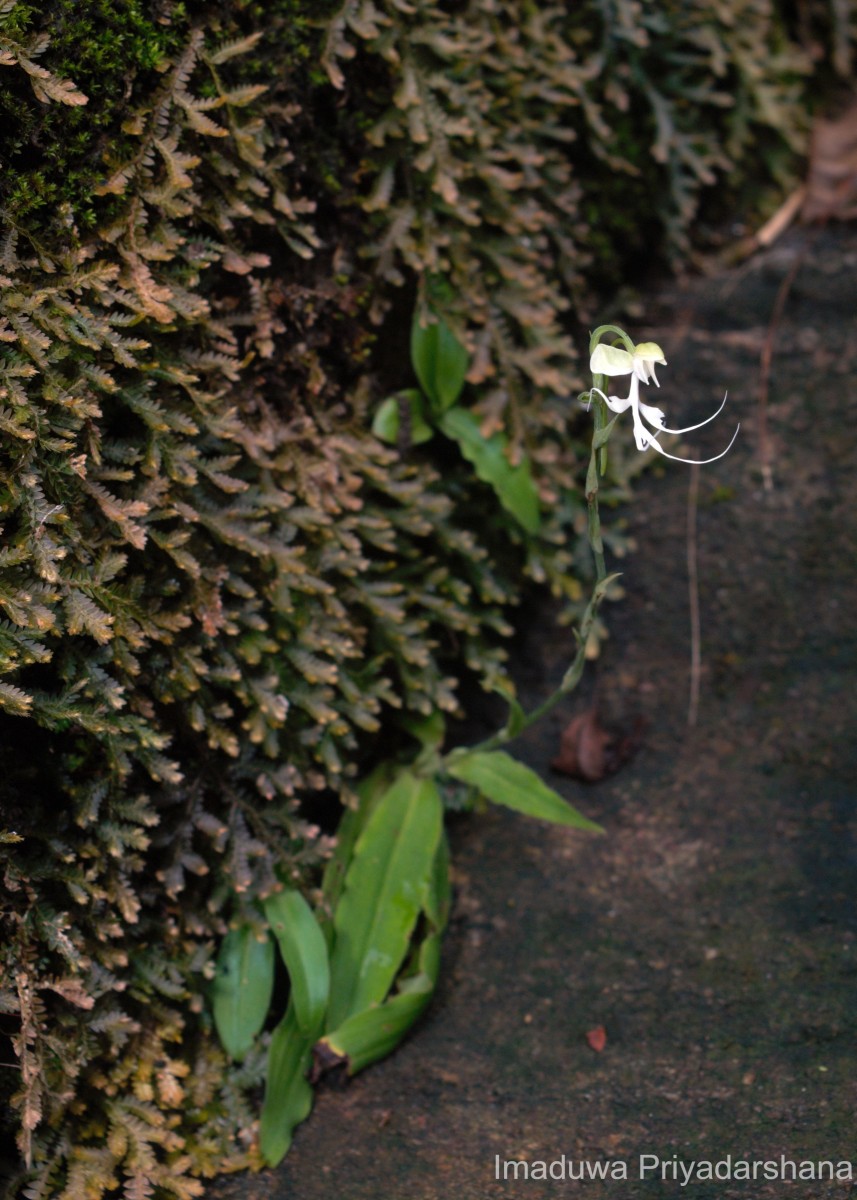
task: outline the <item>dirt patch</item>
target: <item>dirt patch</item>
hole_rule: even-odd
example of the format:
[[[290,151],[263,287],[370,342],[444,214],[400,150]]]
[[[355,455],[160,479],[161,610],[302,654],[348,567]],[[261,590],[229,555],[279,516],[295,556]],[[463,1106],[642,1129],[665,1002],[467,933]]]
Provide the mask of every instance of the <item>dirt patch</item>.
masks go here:
[[[496,811],[454,825],[457,896],[440,993],[422,1025],[392,1058],[357,1078],[343,1091],[324,1090],[281,1169],[212,1188],[221,1197],[295,1197],[299,1200],[481,1200],[554,1197],[578,1187],[586,1197],[842,1197],[856,1193],[847,1183],[720,1180],[691,1182],[638,1173],[640,1154],[688,1164],[694,1160],[846,1160],[853,1155],[857,1091],[857,764],[854,614],[857,610],[857,396],[857,235],[841,229],[818,236],[800,269],[777,340],[769,410],[774,490],[764,490],[757,467],[754,419],[758,358],[777,288],[808,235],[799,231],[739,271],[658,296],[649,306],[649,324],[633,334],[660,342],[669,360],[660,397],[673,425],[701,419],[729,388],[729,404],[721,419],[687,439],[693,449],[715,454],[740,418],[743,429],[730,455],[700,473],[698,533],[703,672],[698,726],[687,729],[689,645],[686,526],[689,468],[670,462],[640,478],[626,527],[636,550],[622,565],[627,598],[609,612],[610,638],[594,673],[607,718],[647,717],[649,727],[638,755],[613,778],[588,788],[550,773],[562,726],[585,700],[573,701],[518,745],[518,754],[607,830],[604,838],[589,838]],[[570,658],[572,640],[541,612],[523,633],[524,696],[543,698]],[[627,1164],[628,1182],[496,1179],[496,1160],[556,1161]],[[593,1051],[585,1035],[601,1025],[607,1034],[603,1051]]]

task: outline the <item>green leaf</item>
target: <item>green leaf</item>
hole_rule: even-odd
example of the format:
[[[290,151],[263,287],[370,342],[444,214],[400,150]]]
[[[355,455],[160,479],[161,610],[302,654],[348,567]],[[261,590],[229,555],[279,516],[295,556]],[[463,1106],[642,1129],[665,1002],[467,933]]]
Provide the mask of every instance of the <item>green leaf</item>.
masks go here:
[[[321,1039],[333,1056],[346,1062],[348,1073],[352,1075],[391,1052],[426,1009],[434,992],[440,968],[441,925],[424,937],[414,960],[414,972],[400,980],[398,993],[384,1001],[346,1019],[341,1026]],[[444,837],[435,860],[435,881],[443,896],[434,895],[434,899],[445,923],[448,906],[448,852]]]
[[[328,1000],[330,979],[327,946],[323,933],[311,908],[300,892],[289,890],[271,895],[264,902],[264,911],[276,939],[290,978],[292,998],[297,1024],[301,1032],[309,1036],[316,1032],[322,1023]]]
[[[331,993],[327,1027],[337,1028],[343,1021],[385,998],[405,958],[415,924],[424,905],[442,828],[442,802],[435,782],[405,771],[377,802],[354,847],[354,853],[334,919],[335,938],[331,959]]]
[[[472,412],[461,408],[456,408],[442,416],[440,426],[443,432],[458,443],[462,453],[473,465],[479,478],[492,486],[504,508],[513,515],[521,526],[529,533],[536,534],[540,527],[539,499],[532,477],[529,461],[525,458],[514,468],[506,456],[507,438],[499,431],[486,440],[481,433],[478,420]]]
[[[265,1096],[260,1118],[260,1148],[267,1165],[275,1166],[282,1160],[290,1146],[294,1129],[310,1112],[313,1101],[313,1090],[306,1077],[312,1060],[312,1051],[319,1029],[309,1036],[302,1032],[298,1024],[294,1004],[290,1003],[285,1015],[272,1034],[268,1055]]]
[[[411,445],[419,445],[431,439],[435,432],[426,419],[423,395],[416,389],[407,389],[382,401],[375,414],[372,424],[372,431],[375,436],[390,444],[398,444],[401,428],[402,405],[406,405],[409,413],[407,440]]]
[[[408,717],[402,718],[401,723],[404,729],[419,742],[426,749],[437,749],[442,745],[446,735],[446,722],[443,713],[436,710],[429,716],[424,718]]]
[[[469,355],[441,316],[423,326],[420,321],[420,313],[415,311],[411,331],[411,360],[416,375],[433,409],[439,415],[454,405],[461,393],[469,366]]]
[[[408,990],[401,992],[382,1003],[357,1013],[345,1021],[341,1026],[320,1040],[336,1057],[347,1061],[349,1074],[354,1074],[392,1051],[428,1006],[434,990],[434,981],[426,974],[422,973],[410,979]]]
[[[444,829],[442,829],[434,861],[424,908],[426,917],[436,931],[440,932],[445,928],[451,900],[451,889],[449,875],[449,864],[450,858],[448,840]]]
[[[593,449],[599,449],[606,445],[618,418],[618,414],[610,420],[608,424],[596,430],[593,436],[592,443]]]
[[[453,760],[448,766],[449,773],[455,778],[476,787],[489,800],[530,816],[566,826],[598,832],[603,832],[600,826],[586,818],[541,779],[534,771],[502,751],[468,753]]]
[[[260,941],[258,927],[246,925],[228,932],[222,943],[217,960],[212,999],[214,1021],[220,1041],[231,1058],[239,1060],[245,1056],[263,1025],[270,1006],[274,980],[274,947],[267,935]]]
[[[356,787],[360,805],[355,809],[348,809],[343,813],[336,831],[336,844],[332,855],[325,868],[322,884],[322,890],[331,908],[335,911],[344,886],[346,873],[353,857],[354,846],[375,804],[391,785],[399,768],[394,762],[384,760]]]

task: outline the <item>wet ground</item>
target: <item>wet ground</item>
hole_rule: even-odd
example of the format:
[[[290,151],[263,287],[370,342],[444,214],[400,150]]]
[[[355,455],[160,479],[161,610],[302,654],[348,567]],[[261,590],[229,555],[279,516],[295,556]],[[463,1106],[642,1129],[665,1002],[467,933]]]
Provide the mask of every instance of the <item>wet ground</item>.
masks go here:
[[[607,830],[595,839],[494,810],[453,828],[457,896],[442,982],[430,1014],[397,1053],[339,1090],[324,1090],[282,1167],[257,1177],[225,1181],[212,1192],[241,1200],[539,1200],[571,1193],[595,1200],[635,1197],[857,1197],[857,1182],[791,1181],[789,1162],[852,1161],[857,1178],[857,654],[857,233],[841,228],[819,234],[796,230],[743,268],[661,294],[632,335],[659,341],[669,361],[659,398],[673,423],[701,420],[729,389],[728,409],[716,422],[686,439],[688,451],[718,452],[740,418],[740,437],[728,457],[699,471],[697,534],[702,666],[698,724],[687,725],[690,655],[687,551],[689,467],[669,462],[639,478],[626,522],[637,548],[621,566],[627,597],[609,611],[610,638],[582,693],[517,745],[518,754]],[[550,772],[562,726],[591,698],[594,679],[606,720],[648,719],[638,755],[609,780],[587,786]],[[538,700],[563,673],[572,639],[540,612],[522,633],[523,695]],[[763,486],[756,426],[759,357],[780,282],[804,253],[775,342],[768,420],[773,488]],[[685,1187],[682,1169],[702,1160],[726,1162],[727,1177],[706,1182],[703,1166]],[[772,1162],[778,1177],[743,1181],[739,1160]],[[581,1170],[609,1178],[570,1181]]]

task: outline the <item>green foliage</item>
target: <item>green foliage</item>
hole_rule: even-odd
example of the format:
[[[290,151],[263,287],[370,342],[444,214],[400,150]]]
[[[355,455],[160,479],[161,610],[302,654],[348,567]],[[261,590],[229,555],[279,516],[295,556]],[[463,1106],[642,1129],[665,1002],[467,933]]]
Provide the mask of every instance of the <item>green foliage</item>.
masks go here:
[[[378,802],[355,845],[344,891],[337,908],[334,922],[335,938],[331,959],[331,1002],[327,1020],[334,1028],[371,1005],[380,1003],[386,996],[404,958],[416,921],[425,903],[431,872],[442,830],[442,804],[434,782],[404,772]]]
[[[415,372],[422,388],[435,414],[439,416],[456,403],[462,391],[470,364],[468,353],[452,332],[444,319],[439,316],[423,326],[417,312],[412,323],[411,336],[411,357]]]
[[[585,456],[568,409],[576,360],[565,323],[586,313],[587,289],[621,261],[615,246],[682,245],[701,196],[714,194],[731,164],[781,174],[800,138],[802,105],[792,103],[808,58],[775,6],[753,0],[645,10],[633,0],[579,6],[350,0],[313,6],[301,1],[2,0],[0,13],[0,107],[4,122],[0,401],[0,691],[3,883],[0,998],[18,1069],[3,1072],[6,1119],[16,1135],[30,1197],[197,1196],[200,1177],[274,1156],[251,1096],[265,1075],[265,1033],[230,1069],[212,1031],[211,990],[229,913],[238,932],[258,924],[265,899],[313,880],[333,848],[314,820],[313,797],[323,792],[355,805],[354,781],[380,730],[455,711],[460,674],[469,667],[488,688],[504,686],[502,638],[524,574],[579,600],[575,565]],[[484,504],[493,494],[441,437],[401,454],[370,430],[381,399],[401,388],[415,294],[420,329],[443,328],[467,354],[467,444],[516,519]],[[429,887],[415,937],[378,1007],[344,1016],[335,1052],[366,1062],[418,1011],[436,971]],[[291,1122],[307,1103],[308,1036],[294,1046],[295,1004],[271,1039],[275,1094],[286,1089]],[[373,804],[347,814],[326,877],[333,908]],[[452,363],[448,385],[425,373],[426,395],[456,414],[464,359]],[[846,60],[851,31],[838,20],[837,61]],[[528,463],[515,494],[502,480]],[[826,30],[823,10],[812,8],[812,28]],[[392,781],[380,774],[374,804]]]
[[[465,753],[449,762],[448,769],[453,778],[473,786],[485,798],[526,815],[570,827],[596,832],[602,832],[599,826],[582,815],[545,783],[530,768],[501,751],[495,751]]]
[[[369,785],[360,809],[351,814],[362,826],[347,842],[348,866],[334,890],[336,898],[329,972],[326,942],[312,912],[299,893],[278,893],[265,903],[265,912],[278,939],[292,988],[288,1009],[272,1035],[267,1065],[265,1099],[260,1120],[260,1145],[265,1160],[274,1166],[288,1150],[294,1127],[307,1116],[313,1098],[307,1074],[314,1051],[325,1067],[343,1064],[351,1074],[390,1051],[427,1007],[437,979],[441,935],[449,907],[448,854],[442,826],[442,804],[435,783],[405,771],[379,795]],[[428,926],[416,950],[410,954],[413,934],[421,916]],[[249,998],[256,984],[248,979],[244,986]]]
[[[282,958],[288,972],[295,1018],[299,1031],[309,1038],[318,1030],[327,1008],[330,989],[330,974],[327,947],[323,934],[310,907],[299,891],[290,890],[276,893],[264,901],[265,916],[278,944]]]
[[[472,463],[478,476],[493,487],[501,504],[529,534],[537,534],[541,525],[538,493],[534,484],[529,459],[523,458],[515,467],[510,464],[507,437],[501,431],[485,437],[474,414],[462,408],[455,408],[443,414],[440,425],[442,431],[457,442],[463,455]]]
[[[274,948],[267,932],[248,924],[229,931],[223,941],[218,955],[212,994],[212,1012],[220,1041],[231,1058],[239,1060],[246,1056],[263,1025],[270,1006],[274,983]]]
[[[294,1128],[309,1115],[313,1101],[313,1089],[308,1079],[314,1043],[320,1029],[309,1036],[299,1028],[292,1003],[272,1034],[267,1063],[265,1098],[260,1117],[260,1149],[265,1162],[274,1165],[281,1161],[291,1144]]]

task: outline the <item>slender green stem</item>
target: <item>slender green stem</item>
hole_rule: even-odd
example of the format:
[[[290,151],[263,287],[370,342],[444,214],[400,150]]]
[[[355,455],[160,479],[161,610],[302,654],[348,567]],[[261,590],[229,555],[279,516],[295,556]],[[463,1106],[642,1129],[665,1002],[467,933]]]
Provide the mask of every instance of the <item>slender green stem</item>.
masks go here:
[[[522,714],[515,724],[511,723],[484,741],[476,745],[458,748],[441,757],[441,766],[448,766],[456,759],[471,753],[491,751],[515,739],[554,709],[561,699],[576,688],[582,675],[586,659],[586,648],[599,607],[610,585],[618,576],[613,575],[597,581],[577,634],[578,647],[574,658],[558,688],[540,705],[527,715]]]
[[[611,432],[613,422],[608,420],[606,404],[596,392],[603,389],[604,377],[596,375],[588,395],[593,414],[593,434],[590,460],[587,472],[585,490],[588,509],[588,536],[595,560],[596,580],[577,635],[577,651],[559,687],[541,705],[526,715],[517,704],[512,704],[512,711],[505,727],[476,746],[460,747],[440,757],[437,764],[439,768],[447,767],[467,754],[491,751],[510,742],[551,712],[564,697],[576,688],[582,675],[586,659],[586,649],[598,610],[609,586],[616,577],[607,574],[598,503],[599,477],[606,465],[606,444]],[[617,326],[605,325],[594,331],[590,343],[590,355],[604,333],[614,333],[633,354],[634,346],[627,334]]]

